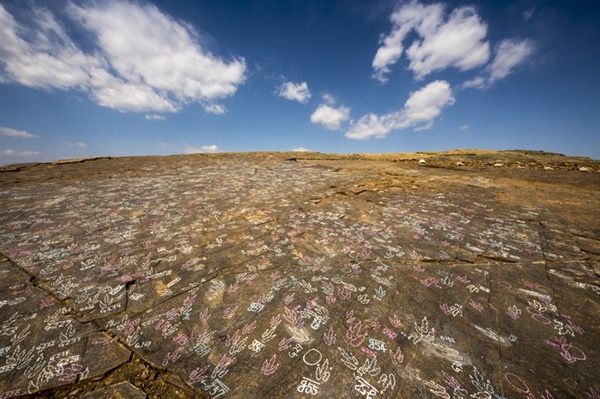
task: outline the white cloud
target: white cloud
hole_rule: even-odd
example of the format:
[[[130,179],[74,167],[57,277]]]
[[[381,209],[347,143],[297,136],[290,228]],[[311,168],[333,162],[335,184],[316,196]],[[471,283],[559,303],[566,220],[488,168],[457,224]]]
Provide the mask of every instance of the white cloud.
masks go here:
[[[461,126],[457,129],[460,130],[467,130],[471,127],[467,124],[465,124]]]
[[[0,135],[9,137],[18,138],[23,138],[27,139],[32,138],[39,138],[39,136],[37,135],[32,134],[26,131],[13,129],[12,128],[4,127],[0,127]]]
[[[524,40],[518,41],[516,40],[506,39],[501,42],[498,45],[495,49],[496,56],[488,68],[489,72],[489,83],[491,84],[498,80],[502,79],[511,73],[514,68],[522,63],[533,53],[534,49],[533,43],[529,40]]]
[[[310,118],[311,122],[315,124],[321,124],[325,129],[332,130],[339,130],[343,122],[347,121],[350,117],[350,108],[342,106],[335,108],[325,104],[321,104],[313,113]]]
[[[310,99],[311,95],[306,82],[298,83],[290,82],[286,82],[279,87],[277,94],[280,96],[289,100],[297,101],[301,103],[306,103]]]
[[[163,115],[159,114],[146,114],[145,117],[145,119],[150,120],[164,120],[167,118]]]
[[[211,103],[207,104],[204,104],[203,107],[206,112],[209,113],[217,115],[225,114],[227,110],[226,109],[223,105],[219,104]]]
[[[326,93],[322,95],[322,98],[325,104],[332,106],[333,105],[336,103],[336,98],[331,95],[327,93]]]
[[[452,67],[465,71],[485,64],[489,58],[489,43],[484,40],[487,32],[487,26],[481,20],[473,7],[460,7],[453,10],[446,19],[444,6],[440,4],[424,5],[413,0],[393,12],[390,18],[393,26],[390,34],[382,38],[379,48],[373,60],[372,65],[374,69],[373,77],[383,83],[387,82],[386,74],[390,72],[390,66],[396,63],[400,58],[404,50],[403,43],[410,32],[414,30],[418,38],[412,42],[406,50],[406,55],[410,61],[409,68],[414,73],[416,78],[420,79],[433,72]]]
[[[92,99],[102,106],[114,109],[123,112],[178,112],[178,105],[170,101],[167,95],[163,96],[158,93],[151,87],[141,83],[125,81],[111,75],[101,76],[108,73],[103,70],[92,72],[91,89],[90,95]]]
[[[204,145],[198,148],[196,147],[187,147],[183,150],[186,154],[199,153],[217,153],[222,151],[216,146],[218,145]]]
[[[440,114],[442,109],[446,106],[454,104],[455,100],[452,96],[451,88],[448,82],[439,80],[430,83],[412,94],[406,102],[402,112],[404,121],[410,126],[416,126],[422,124],[426,124],[417,127],[420,129],[425,127],[430,128],[434,119]]]
[[[532,41],[527,39],[519,40],[505,39],[498,44],[495,48],[495,56],[493,60],[485,69],[485,76],[478,76],[463,83],[462,88],[473,88],[484,89],[489,87],[493,84],[509,75],[515,68],[523,63],[534,53],[535,47]]]
[[[101,60],[93,56],[88,56],[81,52],[66,34],[63,28],[55,19],[53,14],[47,10],[39,8],[34,8],[31,13],[31,26],[19,25],[12,15],[0,4],[0,24],[3,38],[0,42],[0,50],[2,67],[1,74],[3,81],[14,81],[29,87],[47,89],[52,88],[65,89],[84,86],[89,79],[88,70],[100,66]]]
[[[81,142],[76,142],[74,143],[68,143],[69,145],[70,146],[84,148],[88,146],[85,143]]]
[[[2,154],[6,156],[30,157],[38,156],[40,153],[37,151],[17,151],[13,149],[7,149],[2,151]]]
[[[190,102],[207,103],[233,95],[246,78],[246,66],[243,57],[226,61],[205,50],[199,43],[197,34],[190,26],[162,13],[156,6],[114,1],[88,2],[81,5],[69,4],[66,9],[70,17],[91,34],[95,47],[86,53],[71,39],[53,13],[40,7],[32,9],[29,25],[20,23],[0,4],[0,27],[3,39],[0,43],[1,64],[0,79],[5,82],[17,82],[29,87],[47,89],[77,89],[85,91],[100,105],[124,112],[176,112]]]
[[[357,122],[351,123],[351,129],[344,135],[349,138],[361,140],[373,137],[378,139],[386,137],[389,132],[395,128],[394,120],[398,116],[395,114],[387,114],[380,117],[372,113],[370,113],[360,118]]]
[[[311,150],[309,149],[307,149],[303,147],[299,147],[294,149],[291,151],[296,152],[311,152]]]
[[[350,130],[345,135],[349,138],[354,139],[383,138],[387,136],[390,131],[395,130],[403,129],[411,127],[415,130],[424,130],[429,129],[433,126],[433,122],[445,107],[451,105],[455,102],[449,83],[445,81],[438,80],[430,83],[412,94],[406,102],[402,110],[389,113],[379,116],[372,113],[365,115],[355,122],[351,122]]]
[[[478,76],[476,77],[468,80],[463,83],[462,88],[477,88],[481,89],[486,87],[486,80],[483,76]]]

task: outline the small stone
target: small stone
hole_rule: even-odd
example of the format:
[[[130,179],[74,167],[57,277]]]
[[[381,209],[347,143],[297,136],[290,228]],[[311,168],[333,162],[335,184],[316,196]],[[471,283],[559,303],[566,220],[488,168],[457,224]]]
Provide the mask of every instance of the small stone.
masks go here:
[[[578,170],[584,172],[590,172],[591,170],[590,168],[586,167],[579,167]]]
[[[550,166],[544,166],[544,170],[554,170],[554,168]]]
[[[492,166],[497,167],[502,167],[505,165],[502,163],[496,163]]]
[[[456,162],[456,166],[464,166],[465,164],[464,163],[459,161],[460,162]]]
[[[423,159],[421,159],[418,161],[419,165],[425,165],[426,163],[427,162]]]

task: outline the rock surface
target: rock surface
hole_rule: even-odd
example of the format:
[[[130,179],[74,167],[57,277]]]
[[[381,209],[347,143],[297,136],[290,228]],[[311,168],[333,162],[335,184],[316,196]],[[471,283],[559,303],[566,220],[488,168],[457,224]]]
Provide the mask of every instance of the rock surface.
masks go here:
[[[78,160],[2,167],[0,173],[0,397],[99,398],[107,397],[200,398],[600,398],[600,338],[600,172],[599,162],[534,152],[452,152],[386,156],[264,153]]]

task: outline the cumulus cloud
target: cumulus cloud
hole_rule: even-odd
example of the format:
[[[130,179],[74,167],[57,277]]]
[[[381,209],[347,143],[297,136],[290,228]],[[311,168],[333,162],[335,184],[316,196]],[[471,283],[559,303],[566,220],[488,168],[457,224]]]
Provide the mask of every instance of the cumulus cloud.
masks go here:
[[[462,87],[465,88],[482,88],[486,87],[487,83],[487,81],[484,77],[480,76],[476,77],[468,80],[463,83]]]
[[[0,127],[0,135],[9,137],[18,138],[23,138],[27,139],[34,138],[39,138],[39,136],[35,135],[23,130],[18,130],[6,127]]]
[[[360,118],[357,122],[353,122],[350,129],[346,132],[345,136],[352,139],[364,140],[372,137],[380,139],[385,138],[390,131],[397,128],[399,116],[398,113],[392,113],[381,116],[379,116],[373,113],[370,113]]]
[[[402,109],[398,111],[388,113],[380,116],[373,113],[370,113],[362,117],[357,121],[352,121],[350,129],[345,133],[346,137],[353,139],[383,138],[387,136],[390,131],[404,129],[411,127],[415,130],[425,130],[431,128],[435,119],[446,106],[452,105],[455,101],[449,83],[445,81],[438,80],[430,83],[417,91],[412,93]]]
[[[88,70],[99,66],[102,61],[94,56],[89,56],[80,51],[70,38],[51,12],[45,9],[35,8],[31,10],[31,25],[19,24],[11,14],[0,4],[0,25],[3,38],[0,42],[0,58],[2,65],[1,76],[3,81],[16,82],[29,87],[47,89],[51,88],[66,89],[73,87],[83,86],[89,79]]]
[[[321,124],[325,129],[332,130],[339,130],[343,122],[347,121],[350,117],[350,108],[342,106],[336,108],[325,104],[321,104],[313,113],[310,118],[311,122],[315,124]]]
[[[277,93],[280,96],[289,100],[296,101],[302,103],[306,103],[310,99],[311,95],[308,86],[306,82],[298,83],[290,82],[286,82],[279,87]]]
[[[527,39],[519,40],[509,39],[505,39],[498,44],[494,49],[495,55],[493,60],[485,69],[484,76],[478,76],[463,83],[462,88],[473,88],[484,89],[489,87],[496,82],[505,78],[517,67],[525,62],[535,51],[535,47],[532,41]]]
[[[488,61],[490,52],[490,45],[485,39],[487,32],[487,25],[481,21],[474,8],[465,6],[456,8],[447,17],[443,4],[423,5],[415,0],[395,10],[390,17],[392,24],[392,31],[381,38],[380,45],[372,62],[372,66],[374,70],[373,77],[381,82],[386,83],[388,79],[386,75],[390,72],[390,67],[398,61],[404,52],[404,42],[413,30],[417,37],[406,50],[406,55],[410,61],[409,66],[418,80],[431,73],[450,67],[454,67],[464,71],[483,65]]]
[[[299,147],[292,150],[294,152],[311,152],[311,150],[303,147]]]
[[[334,97],[328,93],[326,93],[322,95],[322,98],[325,104],[330,106],[335,104],[336,102],[336,101],[335,97]]]
[[[186,154],[201,153],[217,153],[222,151],[216,146],[218,145],[204,145],[200,147],[187,147],[183,150]]]
[[[203,107],[206,112],[211,114],[220,115],[225,114],[227,110],[224,106],[220,104],[211,103],[209,104],[204,104]]]
[[[90,34],[94,45],[88,52],[84,51],[70,37],[54,14],[46,9],[34,6],[27,22],[18,21],[0,4],[0,27],[3,39],[0,43],[0,79],[4,82],[16,82],[32,88],[69,90],[77,89],[88,93],[91,99],[100,105],[124,112],[176,112],[189,103],[211,104],[215,100],[232,96],[246,77],[246,64],[243,58],[238,57],[228,61],[216,56],[202,47],[193,28],[161,12],[156,6],[115,0],[104,2],[88,2],[77,5],[70,2],[66,9],[69,17]],[[208,105],[208,111],[218,109]]]
[[[431,128],[433,124],[433,120],[439,115],[444,107],[450,105],[454,104],[455,100],[452,96],[451,88],[448,82],[444,81],[434,81],[412,94],[406,102],[402,111],[402,121],[405,126],[411,126],[418,130],[423,130]]]

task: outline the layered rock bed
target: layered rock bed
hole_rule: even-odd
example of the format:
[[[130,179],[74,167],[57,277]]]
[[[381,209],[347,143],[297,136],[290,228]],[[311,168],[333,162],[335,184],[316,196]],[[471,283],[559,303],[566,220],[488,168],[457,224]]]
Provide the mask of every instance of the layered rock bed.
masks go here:
[[[600,161],[538,152],[514,151],[460,151],[442,153],[347,155],[311,153],[264,153],[80,159],[48,163],[15,165],[0,167],[0,398],[318,398],[600,398],[600,217]]]

